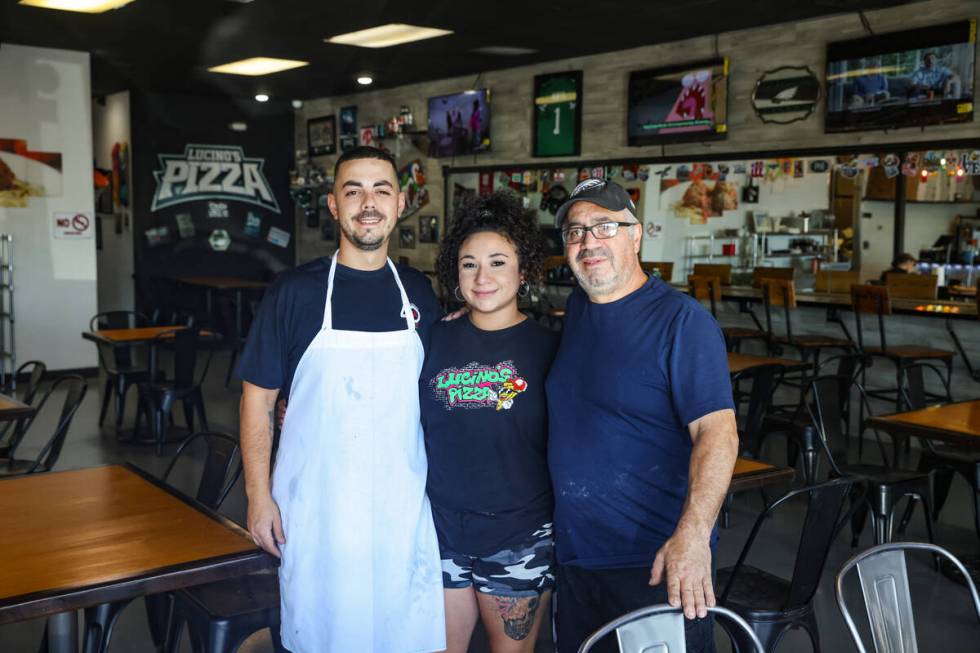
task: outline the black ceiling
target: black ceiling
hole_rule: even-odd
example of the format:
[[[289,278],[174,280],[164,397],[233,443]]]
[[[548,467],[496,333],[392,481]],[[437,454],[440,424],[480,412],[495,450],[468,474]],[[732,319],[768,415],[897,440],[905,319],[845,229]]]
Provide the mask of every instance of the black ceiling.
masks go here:
[[[907,4],[908,0],[619,0],[566,1],[552,0],[401,0],[253,0],[138,0],[118,10],[96,15],[21,7],[16,0],[0,0],[0,42],[87,51],[92,53],[92,91],[96,95],[130,88],[169,93],[250,97],[261,90],[278,99],[307,99],[357,91],[354,76],[363,71],[373,73],[379,88],[627,48],[832,14]],[[378,50],[324,43],[325,37],[390,22],[398,22],[451,29],[454,35]],[[257,78],[206,73],[209,66],[258,55],[309,60],[308,67]],[[533,55],[506,57],[474,54],[471,49],[490,45],[521,46],[539,50]]]

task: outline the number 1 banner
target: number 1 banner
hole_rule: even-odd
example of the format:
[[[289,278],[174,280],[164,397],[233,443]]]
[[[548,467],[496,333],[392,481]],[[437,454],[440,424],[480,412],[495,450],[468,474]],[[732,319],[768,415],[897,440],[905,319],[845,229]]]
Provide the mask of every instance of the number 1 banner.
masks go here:
[[[535,76],[534,81],[534,126],[532,155],[536,157],[575,156],[580,155],[581,145],[582,86],[582,71],[571,71]]]

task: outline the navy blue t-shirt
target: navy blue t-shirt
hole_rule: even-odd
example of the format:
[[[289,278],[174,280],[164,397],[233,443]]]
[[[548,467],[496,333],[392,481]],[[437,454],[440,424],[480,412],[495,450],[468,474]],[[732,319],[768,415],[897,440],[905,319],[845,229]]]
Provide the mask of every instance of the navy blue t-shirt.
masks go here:
[[[420,380],[420,403],[428,460],[427,492],[432,504],[434,519],[442,551],[479,557],[523,544],[543,524],[552,522],[552,491],[547,464],[547,412],[544,383],[558,346],[558,335],[529,319],[506,329],[491,331],[479,330],[466,316],[454,321],[436,324]]]
[[[331,258],[323,257],[302,265],[281,275],[266,292],[249,333],[237,371],[238,378],[266,389],[280,389],[286,397],[299,361],[322,326]],[[406,328],[399,291],[389,265],[373,271],[362,271],[337,264],[332,301],[333,329],[378,332],[401,330]],[[423,344],[427,348],[432,325],[442,317],[441,308],[427,277],[411,267],[396,265],[401,280],[416,315],[416,326]]]
[[[558,562],[590,568],[650,566],[657,551],[673,533],[680,518],[687,491],[692,442],[687,425],[711,412],[734,407],[724,339],[716,320],[697,302],[652,275],[640,289],[621,299],[607,304],[592,303],[580,288],[569,297],[560,347],[546,384],[549,409],[549,466],[555,494],[555,537]]]

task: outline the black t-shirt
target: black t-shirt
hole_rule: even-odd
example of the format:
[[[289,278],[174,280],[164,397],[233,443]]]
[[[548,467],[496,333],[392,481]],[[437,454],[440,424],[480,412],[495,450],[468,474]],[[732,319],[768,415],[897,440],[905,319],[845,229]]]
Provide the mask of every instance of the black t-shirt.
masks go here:
[[[322,326],[331,258],[324,257],[302,265],[281,275],[265,294],[248,336],[237,371],[238,378],[266,389],[280,389],[286,397],[299,361]],[[337,264],[332,301],[333,329],[378,332],[401,330],[406,328],[399,291],[389,265],[373,271],[362,271]],[[431,326],[441,318],[442,312],[429,280],[420,272],[407,266],[395,265],[415,315],[416,327],[427,351]]]
[[[466,317],[436,324],[420,380],[420,404],[428,458],[428,493],[441,546],[466,555],[486,555],[527,540],[536,528],[551,521],[552,493],[547,464],[547,409],[543,385],[559,344],[557,335],[529,319],[511,327],[496,331],[481,331]]]

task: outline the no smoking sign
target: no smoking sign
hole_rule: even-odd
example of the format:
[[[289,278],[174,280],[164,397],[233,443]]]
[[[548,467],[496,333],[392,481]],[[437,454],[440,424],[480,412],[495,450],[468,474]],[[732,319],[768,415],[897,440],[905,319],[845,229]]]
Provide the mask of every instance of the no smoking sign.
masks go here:
[[[68,212],[56,212],[54,215],[53,226],[53,232],[54,238],[61,239],[83,239],[92,238],[93,234],[93,221],[90,215],[84,213]]]

